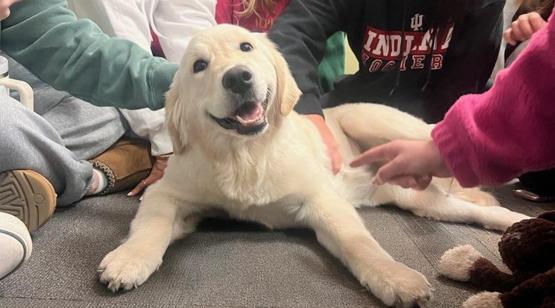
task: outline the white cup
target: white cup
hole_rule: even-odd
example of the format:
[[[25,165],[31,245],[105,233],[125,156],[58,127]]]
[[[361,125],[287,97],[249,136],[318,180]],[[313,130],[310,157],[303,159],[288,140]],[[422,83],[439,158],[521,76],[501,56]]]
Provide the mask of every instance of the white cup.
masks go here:
[[[11,79],[9,76],[9,71],[8,60],[4,57],[0,56],[0,103],[6,103],[9,99],[9,89],[19,92],[20,96],[20,102],[26,107],[32,111],[34,107],[34,102],[33,91],[30,85],[25,82],[17,80]]]

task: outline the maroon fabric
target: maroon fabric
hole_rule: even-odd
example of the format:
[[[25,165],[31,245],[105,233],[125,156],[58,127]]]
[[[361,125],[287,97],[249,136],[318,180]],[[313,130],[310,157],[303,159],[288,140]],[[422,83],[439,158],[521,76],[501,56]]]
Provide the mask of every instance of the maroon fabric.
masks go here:
[[[151,48],[152,54],[155,56],[161,57],[165,57],[164,53],[161,47],[158,37],[155,32],[151,30],[151,39],[152,37]]]
[[[240,14],[244,9],[244,5],[242,0],[217,0],[215,17],[218,24],[222,24],[224,23],[238,25],[255,32],[267,32],[272,26],[274,21],[282,12],[288,4],[290,0],[283,0],[275,1],[275,8],[271,11],[263,11],[258,8],[256,9],[257,13],[247,17],[241,17]]]

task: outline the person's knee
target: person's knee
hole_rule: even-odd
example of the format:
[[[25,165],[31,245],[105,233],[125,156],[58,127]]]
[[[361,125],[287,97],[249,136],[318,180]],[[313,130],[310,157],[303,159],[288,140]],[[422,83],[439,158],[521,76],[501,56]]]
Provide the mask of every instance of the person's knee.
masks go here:
[[[0,105],[0,138],[2,145],[0,148],[0,156],[4,160],[7,155],[16,158],[13,156],[26,156],[21,153],[17,152],[25,147],[25,142],[29,139],[27,134],[31,128],[29,126],[29,111],[22,106],[18,106],[16,102],[7,102]]]
[[[27,118],[26,111],[25,107],[16,105],[20,103],[12,99],[11,101],[0,104],[0,134],[2,142],[4,143],[5,138],[10,138],[11,134],[19,132],[23,126],[24,119]]]

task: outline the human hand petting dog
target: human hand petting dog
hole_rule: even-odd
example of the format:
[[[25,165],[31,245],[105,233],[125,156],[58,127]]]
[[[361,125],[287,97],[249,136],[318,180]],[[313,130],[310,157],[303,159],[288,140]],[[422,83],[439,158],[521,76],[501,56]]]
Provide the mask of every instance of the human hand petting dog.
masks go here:
[[[374,184],[381,185],[385,183],[395,184],[407,188],[411,188],[421,190],[425,189],[431,181],[432,176],[441,177],[448,177],[452,176],[450,171],[446,165],[436,145],[431,141],[421,141],[397,140],[373,148],[362,154],[350,163],[350,167],[357,167],[370,164],[376,162],[386,162],[378,170],[376,175]]]
[[[529,39],[534,33],[538,31],[548,23],[536,12],[531,13],[525,14],[520,15],[517,20],[512,23],[511,27],[504,31],[503,36],[507,43],[511,45],[515,45],[519,42],[525,41]]]
[[[168,164],[169,157],[167,154],[162,156],[157,156],[150,173],[148,177],[141,181],[139,183],[133,190],[129,192],[127,196],[131,197],[139,194],[150,185],[155,183],[163,177],[165,170]]]
[[[308,114],[310,115],[305,115],[317,128],[327,148],[328,154],[331,160],[332,167],[332,171],[334,175],[340,171],[342,162],[342,158],[338,147],[335,139],[324,119],[321,115],[313,114]]]

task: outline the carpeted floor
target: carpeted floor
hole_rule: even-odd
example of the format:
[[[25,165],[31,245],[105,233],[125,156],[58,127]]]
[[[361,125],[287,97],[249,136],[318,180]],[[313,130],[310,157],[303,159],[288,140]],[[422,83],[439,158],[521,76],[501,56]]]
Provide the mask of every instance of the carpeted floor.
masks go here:
[[[34,251],[30,261],[17,272],[0,282],[0,307],[270,307],[382,307],[379,301],[362,288],[345,267],[317,244],[314,234],[306,230],[268,231],[256,225],[219,220],[210,220],[202,223],[199,231],[171,246],[165,256],[163,265],[144,285],[130,292],[113,294],[97,281],[96,268],[104,255],[117,246],[125,236],[138,205],[138,200],[128,198],[122,194],[88,199],[71,208],[57,211],[53,219],[34,234]],[[462,284],[449,281],[437,276],[438,260],[444,251],[456,245],[470,243],[488,257],[499,262],[497,250],[498,233],[486,231],[473,226],[441,223],[418,217],[392,207],[382,207],[359,210],[368,228],[385,249],[397,259],[426,275],[436,290],[430,307],[457,307],[476,291]],[[512,209],[531,215],[555,208],[555,204],[539,205],[513,198],[506,187],[497,192],[503,204]]]

